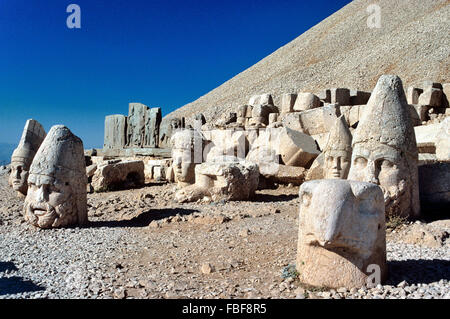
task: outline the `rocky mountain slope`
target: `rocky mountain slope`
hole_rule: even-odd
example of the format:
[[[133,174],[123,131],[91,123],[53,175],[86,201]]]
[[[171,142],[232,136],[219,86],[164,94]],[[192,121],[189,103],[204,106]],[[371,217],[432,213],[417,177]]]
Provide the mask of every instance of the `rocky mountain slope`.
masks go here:
[[[380,74],[398,74],[406,85],[420,85],[425,80],[431,79],[440,82],[446,82],[450,73],[450,40],[448,36],[450,21],[450,0],[400,0],[396,1],[386,0],[376,1],[381,10],[381,28],[369,28],[367,22],[370,15],[366,10],[373,1],[363,0],[356,0],[346,6],[256,64],[195,101],[184,106],[166,116],[166,118],[185,116],[187,121],[201,111],[208,121],[217,119],[222,113],[234,110],[237,106],[247,103],[250,96],[263,93],[273,93],[275,104],[279,104],[281,94],[302,91],[316,92],[324,88],[343,87],[372,91]]]

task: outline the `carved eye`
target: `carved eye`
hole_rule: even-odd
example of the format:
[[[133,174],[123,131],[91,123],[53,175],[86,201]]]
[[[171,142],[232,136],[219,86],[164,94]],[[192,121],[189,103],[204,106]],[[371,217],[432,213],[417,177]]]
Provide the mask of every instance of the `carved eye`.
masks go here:
[[[392,168],[394,165],[391,161],[384,159],[381,162],[380,167],[383,168]]]
[[[310,205],[311,199],[311,194],[306,192],[304,192],[301,197],[301,205],[305,207],[308,207]]]

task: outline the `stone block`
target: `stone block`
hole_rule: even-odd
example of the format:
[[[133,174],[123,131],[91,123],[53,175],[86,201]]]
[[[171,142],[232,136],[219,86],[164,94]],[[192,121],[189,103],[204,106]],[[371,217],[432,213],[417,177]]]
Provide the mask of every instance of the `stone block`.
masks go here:
[[[126,136],[127,118],[123,115],[110,115],[105,117],[104,145],[104,149],[123,149],[126,144]]]
[[[331,98],[330,103],[336,103],[342,105],[350,105],[350,90],[346,88],[334,88],[330,89],[331,94]]]
[[[360,91],[356,90],[350,90],[350,105],[362,105],[367,104],[371,94],[371,92]]]
[[[418,104],[425,105],[433,107],[440,107],[442,99],[442,89],[430,88],[425,90],[424,91],[419,97]]]
[[[115,161],[108,163],[108,162],[98,165],[97,169],[93,175],[91,184],[96,192],[135,188],[143,186],[145,181],[144,169],[144,165],[143,161]]]
[[[320,106],[320,102],[319,98],[315,95],[311,93],[306,93],[300,92],[302,93],[298,93],[293,109],[295,111],[303,111],[312,109],[316,108]]]
[[[293,94],[287,93],[288,94],[283,94],[281,100],[281,113],[288,113],[293,112],[293,110],[297,96],[297,94]]]

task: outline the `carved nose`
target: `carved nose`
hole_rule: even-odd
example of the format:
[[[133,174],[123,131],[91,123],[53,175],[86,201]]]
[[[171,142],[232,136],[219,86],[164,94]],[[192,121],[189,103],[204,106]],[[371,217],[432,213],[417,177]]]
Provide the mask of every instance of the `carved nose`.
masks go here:
[[[37,193],[36,197],[37,201],[42,202],[45,200],[45,193],[46,193],[45,189],[45,185],[41,185],[38,190]]]
[[[367,182],[371,183],[376,184],[378,185],[379,183],[378,179],[376,175],[376,172],[375,163],[371,161],[368,164],[368,169]]]

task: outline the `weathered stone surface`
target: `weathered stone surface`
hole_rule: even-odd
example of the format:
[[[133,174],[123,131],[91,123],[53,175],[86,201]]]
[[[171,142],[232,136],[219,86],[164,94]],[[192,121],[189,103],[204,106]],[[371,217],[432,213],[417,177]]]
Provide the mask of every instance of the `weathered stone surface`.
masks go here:
[[[293,112],[293,107],[294,107],[297,96],[297,94],[292,94],[288,93],[282,95],[281,104],[281,113],[288,113]]]
[[[251,97],[248,104],[252,106],[263,105],[273,105],[273,99],[271,95],[269,94],[262,94],[258,95],[255,95]]]
[[[30,174],[28,179],[29,187],[24,206],[25,219],[33,225],[42,228],[51,228],[86,224],[88,220],[87,213],[87,201],[86,190],[87,182],[83,143],[66,127],[62,125],[57,125],[52,127],[40,147],[33,160],[30,170]]]
[[[159,143],[159,135],[160,125],[162,118],[161,108],[152,108],[147,110],[145,114],[145,131],[143,147],[150,147],[154,148],[158,147]]]
[[[418,104],[419,102],[419,97],[423,92],[423,90],[418,88],[412,87],[411,86],[407,88],[406,96],[408,105],[409,104]]]
[[[207,197],[214,201],[227,200],[245,200],[253,196],[257,188],[259,179],[259,174],[257,165],[244,161],[240,161],[236,158],[224,158],[221,163],[203,163],[195,167],[195,177],[196,183],[192,185],[183,188],[175,194],[175,200],[179,202],[189,202],[198,200]]]
[[[13,152],[11,159],[11,173],[9,179],[9,183],[13,188],[16,191],[22,196],[27,194],[28,186],[28,177],[31,163],[46,135],[45,131],[40,123],[35,120],[31,119],[27,120],[22,133],[21,138],[17,147]]]
[[[314,161],[311,166],[308,170],[306,175],[305,177],[305,181],[314,180],[324,179],[325,178],[324,173],[324,153],[321,153]]]
[[[104,145],[104,149],[123,149],[126,145],[126,136],[127,118],[123,115],[116,114],[118,115],[110,115],[105,117]]]
[[[322,110],[323,114],[322,115],[324,128],[328,130],[333,126],[336,120],[341,114],[340,108],[339,104],[328,104],[324,106],[323,105]]]
[[[214,130],[203,132],[203,135],[206,140],[210,141],[210,143],[205,144],[203,155],[207,162],[214,162],[217,157],[220,162],[222,156],[234,156],[244,160],[248,151],[248,142],[247,138],[248,132],[241,130],[226,129],[228,130]]]
[[[143,186],[145,181],[144,169],[144,165],[143,161],[108,161],[100,165],[99,164],[93,176],[91,184],[96,192],[100,192],[107,191],[134,188]]]
[[[332,88],[331,90],[330,88],[331,94],[331,99],[330,103],[334,104],[336,103],[340,105],[350,105],[350,90],[346,88]]]
[[[421,94],[420,95],[418,100],[418,104],[430,106],[434,107],[438,107],[441,105],[442,97],[442,90],[440,89],[432,88],[428,88]]]
[[[435,139],[436,152],[436,156],[438,160],[443,161],[450,162],[450,117],[447,117],[444,121],[440,123],[439,131],[437,133]]]
[[[302,167],[288,166],[280,164],[278,168],[274,174],[266,175],[262,175],[269,181],[274,183],[283,184],[292,184],[297,186],[302,184],[305,180],[306,175],[307,171],[306,169]]]
[[[205,116],[201,113],[200,113],[196,115],[194,121],[194,129],[199,130],[201,130],[201,128],[205,123],[206,125],[206,120]]]
[[[442,87],[441,83],[435,82],[431,80],[425,80],[423,83],[423,87],[424,91],[432,88],[441,89],[441,91],[443,87]]]
[[[430,108],[431,107],[427,105],[415,104],[411,106],[413,107],[416,114],[415,116],[417,117],[419,121],[415,126],[420,125],[423,121],[427,121],[429,118],[428,112]]]
[[[129,103],[129,114],[127,120],[127,147],[142,147],[144,143],[145,129],[145,120],[148,108],[146,105],[139,103]]]
[[[371,94],[371,92],[368,92],[356,90],[350,90],[350,105],[362,105],[367,104]]]
[[[312,109],[316,108],[320,106],[320,99],[315,95],[311,93],[310,93],[300,92],[302,93],[298,93],[293,109],[295,111],[303,111]]]
[[[383,194],[378,186],[370,183],[342,180],[317,180],[307,182],[301,185],[299,193],[300,204],[297,258],[297,269],[300,273],[299,278],[301,282],[314,286],[332,288],[359,288],[369,283],[368,277],[374,270],[373,265],[378,268],[380,276],[380,283],[387,278],[385,220]]]
[[[450,204],[450,163],[441,163],[428,164],[419,166],[419,175],[420,197],[422,207],[426,209],[441,208],[448,208]]]
[[[353,145],[352,162],[348,178],[352,180],[369,182],[377,184],[382,188],[385,197],[386,215],[393,215],[417,217],[420,213],[417,166],[418,162],[418,151],[409,107],[407,103],[401,80],[398,76],[388,75],[383,75],[379,79],[367,105],[367,107],[353,136],[352,147]]]
[[[352,136],[343,115],[336,119],[335,122],[330,131],[327,143],[324,149],[324,175],[326,179],[346,179],[350,168],[352,149],[351,143],[352,141]]]

